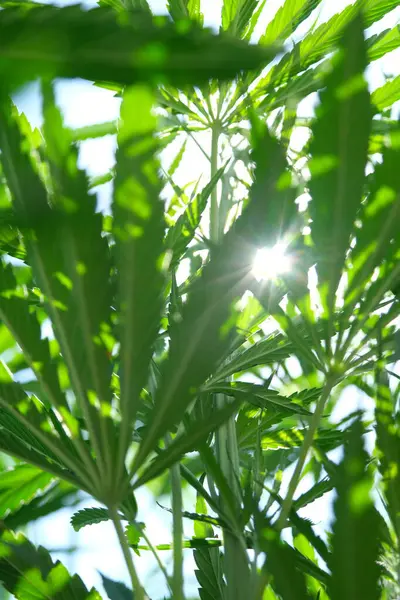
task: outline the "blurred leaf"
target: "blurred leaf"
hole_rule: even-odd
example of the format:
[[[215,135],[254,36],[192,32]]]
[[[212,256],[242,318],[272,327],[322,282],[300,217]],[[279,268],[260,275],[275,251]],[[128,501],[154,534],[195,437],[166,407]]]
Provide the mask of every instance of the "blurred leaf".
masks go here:
[[[120,356],[120,407],[122,419],[119,443],[118,474],[124,463],[125,454],[131,441],[131,435],[141,391],[147,380],[149,364],[158,332],[162,306],[163,278],[162,271],[164,224],[163,204],[160,198],[161,184],[158,173],[159,165],[156,157],[157,141],[154,136],[157,121],[152,112],[154,99],[151,90],[145,86],[137,86],[125,90],[121,107],[121,125],[119,129],[116,172],[113,205],[116,263],[118,271],[118,288]]]
[[[128,588],[127,588],[125,584],[121,582],[117,582],[110,579],[102,574],[100,574],[102,579],[103,586],[110,600],[132,600],[135,596],[133,592]]]
[[[2,63],[0,74],[4,86],[15,87],[39,77],[49,78],[60,77],[74,78],[78,77],[95,81],[109,81],[124,85],[142,82],[167,81],[172,84],[201,83],[212,77],[230,79],[243,69],[251,69],[266,63],[275,54],[270,50],[249,45],[236,39],[214,35],[193,25],[181,32],[166,19],[158,17],[156,23],[147,12],[136,13],[124,12],[124,17],[119,20],[113,11],[106,8],[84,10],[78,6],[60,8],[48,6],[25,11],[11,8],[2,10],[0,16],[0,31]]]
[[[226,592],[226,586],[223,577],[223,563],[222,556],[218,548],[211,548],[199,548],[194,551],[193,555],[197,568],[194,572],[201,587],[199,590],[200,599],[224,600]]]
[[[96,507],[91,508],[87,508],[80,510],[72,515],[71,520],[71,524],[76,532],[77,531],[88,525],[96,524],[110,519],[107,509]]]
[[[102,137],[108,135],[112,135],[117,133],[117,125],[115,121],[110,121],[102,123],[86,126],[76,129],[70,130],[70,137],[73,142],[82,141],[89,139],[97,138]]]
[[[327,79],[327,89],[321,93],[321,104],[317,112],[317,120],[313,127],[313,136],[310,148],[311,155],[310,168],[311,173],[310,190],[311,195],[310,212],[312,219],[312,236],[317,256],[318,284],[326,318],[331,317],[334,311],[336,294],[356,215],[361,205],[365,169],[367,157],[371,114],[369,95],[363,75],[366,64],[362,21],[357,17],[346,29],[340,51],[335,57],[335,68]]]
[[[53,563],[49,553],[42,547],[36,548],[21,534],[17,535],[6,529],[2,534],[0,540],[0,579],[6,590],[19,600],[101,600],[100,595],[93,589],[89,592],[78,575],[71,576],[61,562]]]
[[[368,600],[377,600],[381,597],[378,588],[378,580],[381,572],[377,563],[379,550],[379,520],[370,495],[372,484],[372,478],[366,469],[366,465],[369,458],[363,447],[361,422],[357,420],[352,426],[348,438],[343,460],[339,468],[336,488],[337,496],[334,507],[335,521],[333,525],[332,552],[330,566],[332,573],[329,594],[332,600],[353,600],[358,597]]]
[[[53,480],[53,476],[30,465],[20,464],[9,470],[6,470],[0,473],[0,518],[4,520],[9,514],[18,510],[22,505],[27,504],[40,492],[49,487]]]
[[[273,587],[284,600],[312,600],[307,591],[305,581],[303,574],[297,567],[294,555],[289,546],[278,539],[275,531],[271,530],[267,532],[268,538],[265,536],[262,542],[262,547],[267,553],[267,557],[263,569],[272,574],[273,578]]]

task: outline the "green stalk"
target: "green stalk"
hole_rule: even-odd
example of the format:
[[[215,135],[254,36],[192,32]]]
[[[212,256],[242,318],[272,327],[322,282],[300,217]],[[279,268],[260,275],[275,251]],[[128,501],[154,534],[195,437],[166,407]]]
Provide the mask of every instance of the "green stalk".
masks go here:
[[[306,460],[314,439],[315,434],[320,423],[326,403],[333,388],[336,382],[336,378],[328,377],[325,383],[321,396],[318,401],[317,405],[301,447],[299,458],[289,484],[287,493],[283,502],[281,512],[277,523],[277,527],[279,531],[284,527],[292,506],[295,493],[301,477]]]
[[[183,510],[180,465],[177,463],[170,468],[172,496],[173,532],[173,574],[171,583],[174,600],[184,600],[183,581],[183,529],[182,514]],[[169,435],[166,438],[166,446],[172,441]]]
[[[227,597],[231,600],[243,600],[249,589],[250,575],[247,551],[241,539],[229,531],[223,530],[224,542],[224,564],[227,583]],[[237,445],[235,417],[232,416],[229,421],[221,426],[216,433],[216,452],[219,465],[228,482],[236,501],[237,508],[239,512],[241,503],[240,490],[240,471],[238,449]],[[213,244],[218,246],[220,234],[218,194],[216,185],[211,195],[210,226],[210,237]],[[220,126],[218,119],[212,126],[211,151],[211,179],[215,176],[218,169],[218,161]],[[229,400],[224,394],[217,394],[216,399],[218,409],[223,408]]]
[[[110,507],[109,512],[114,525],[122,552],[127,566],[131,581],[133,592],[133,597],[137,600],[147,600],[147,596],[138,578],[128,543],[122,527],[118,511],[115,507]]]
[[[219,214],[218,193],[217,184],[213,189],[211,193],[210,220],[210,239],[215,244],[219,244]],[[211,134],[211,180],[216,175],[218,168],[218,156],[219,146],[220,126],[219,122],[214,122],[212,127]]]

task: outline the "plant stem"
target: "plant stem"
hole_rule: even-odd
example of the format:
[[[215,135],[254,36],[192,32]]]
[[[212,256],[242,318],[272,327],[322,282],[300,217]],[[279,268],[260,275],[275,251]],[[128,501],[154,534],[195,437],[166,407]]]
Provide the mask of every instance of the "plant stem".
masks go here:
[[[138,578],[129,546],[125,535],[123,531],[118,511],[115,507],[110,507],[109,512],[115,528],[120,545],[128,570],[130,577],[135,600],[146,600],[147,596]]]
[[[286,496],[283,502],[281,512],[277,523],[277,527],[279,531],[284,527],[292,506],[295,493],[303,471],[304,466],[316,432],[321,420],[326,403],[337,379],[329,376],[325,383],[321,396],[318,401],[317,405],[301,447],[299,458],[289,484]]]
[[[225,574],[227,582],[227,597],[231,600],[241,600],[249,589],[249,567],[247,551],[241,539],[230,531],[224,530],[224,558]],[[230,486],[236,502],[238,512],[241,504],[240,489],[240,472],[237,442],[235,417],[233,416],[216,431],[216,454],[220,467]],[[211,195],[210,226],[210,236],[212,244],[219,245],[221,232],[219,214],[218,193],[217,186],[215,186]],[[218,158],[220,127],[220,121],[215,121],[212,126],[211,149],[211,179],[215,176],[218,169]],[[216,399],[218,408],[223,408],[229,400],[225,395],[217,394]]]
[[[214,244],[218,244],[219,240],[219,216],[218,193],[218,187],[216,184],[211,193],[210,220],[210,239]],[[212,127],[211,134],[211,179],[216,175],[218,168],[218,159],[219,143],[220,127],[219,122],[214,122]]]
[[[173,567],[172,588],[174,600],[184,600],[183,581],[183,547],[182,543],[183,537],[183,529],[182,514],[183,510],[180,468],[178,463],[172,466],[170,470],[171,478],[172,500],[173,526]],[[169,434],[166,438],[167,445],[172,441]]]

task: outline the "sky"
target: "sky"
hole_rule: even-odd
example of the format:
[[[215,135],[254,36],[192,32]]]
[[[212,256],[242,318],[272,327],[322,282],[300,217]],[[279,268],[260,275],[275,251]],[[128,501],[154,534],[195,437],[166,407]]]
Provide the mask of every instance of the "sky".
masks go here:
[[[55,553],[71,570],[79,573],[88,586],[94,585],[101,591],[99,571],[113,579],[127,581],[126,570],[113,530],[109,522],[84,528],[79,534],[75,533],[69,523],[72,510],[66,509],[56,515],[42,520],[36,525],[30,527],[29,535],[32,540],[49,548],[58,549],[77,544],[80,548],[74,555],[67,555],[61,551]],[[98,88],[85,81],[59,81],[56,90],[57,101],[63,112],[66,124],[72,128],[117,119],[120,102],[110,91]],[[80,164],[91,176],[102,175],[114,165],[115,138],[111,135],[99,140],[89,140],[82,143],[80,149]],[[155,505],[149,492],[141,489],[138,494],[139,518],[147,523],[147,532],[153,543],[170,542],[170,516]],[[400,61],[400,50],[396,50],[370,66],[367,73],[370,88],[374,89],[385,83],[384,75],[397,74]],[[149,554],[143,552],[140,558],[134,557],[139,574],[147,585],[150,596],[155,600],[163,597],[162,579],[151,570],[155,563]],[[40,126],[41,114],[38,86],[32,85],[14,97],[19,109],[24,111],[33,125]],[[177,180],[197,179],[199,166],[205,170],[203,184],[207,182],[208,172],[200,154],[199,160],[193,160],[195,147],[193,143],[177,174]],[[205,24],[216,29],[220,22],[221,0],[203,0],[202,7],[205,14]],[[349,404],[354,405],[363,401],[360,395],[354,388],[349,388],[339,401],[333,417],[337,419],[346,414]],[[318,18],[319,22],[323,22],[352,2],[344,0],[327,0],[322,3]],[[309,515],[305,510],[304,515],[318,520],[319,524],[325,524],[331,516],[329,503],[322,499],[314,505]],[[369,30],[369,35],[398,23],[400,19],[400,7]],[[282,0],[269,0],[259,28],[259,34],[282,3]],[[317,97],[315,93],[301,103],[298,116],[312,116]],[[100,208],[109,204],[112,187],[110,183],[97,188]],[[165,0],[149,0],[155,13],[166,13]],[[192,552],[187,552],[185,563],[185,573],[189,576],[193,569]],[[168,164],[173,158],[177,146],[171,145],[164,158]],[[301,37],[315,17],[311,16],[300,28],[297,37]],[[196,595],[196,583],[192,575],[186,592]],[[297,141],[300,146],[304,143],[304,132],[299,131]],[[192,535],[192,523],[185,523],[186,535]],[[193,496],[187,500],[186,510],[193,510]],[[95,0],[87,0],[84,4],[89,8],[96,5]],[[59,6],[73,3],[66,0],[57,0]],[[81,506],[94,506],[93,502],[88,499]],[[305,480],[301,486],[304,491],[309,483]]]

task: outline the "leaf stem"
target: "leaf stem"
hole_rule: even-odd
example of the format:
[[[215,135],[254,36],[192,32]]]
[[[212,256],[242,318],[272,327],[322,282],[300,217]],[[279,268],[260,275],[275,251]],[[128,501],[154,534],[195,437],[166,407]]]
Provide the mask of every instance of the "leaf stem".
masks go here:
[[[309,427],[302,444],[299,457],[294,471],[290,480],[286,496],[282,504],[282,509],[277,522],[277,529],[280,531],[284,526],[292,506],[295,493],[301,477],[306,460],[314,439],[315,434],[320,423],[326,403],[333,388],[336,382],[336,377],[327,377],[322,393],[317,403],[316,409],[312,417]]]
[[[127,539],[122,528],[121,521],[117,510],[114,506],[109,508],[109,512],[114,525],[114,526],[126,564],[130,577],[135,600],[146,600],[147,596],[140,582],[134,565],[133,560]]]
[[[183,528],[182,515],[183,509],[180,468],[179,463],[175,463],[170,470],[171,479],[172,499],[173,527],[173,565],[172,588],[174,600],[184,600],[183,581],[183,559],[184,561],[182,539],[183,541]],[[166,445],[171,444],[171,437],[168,433],[166,437]]]

